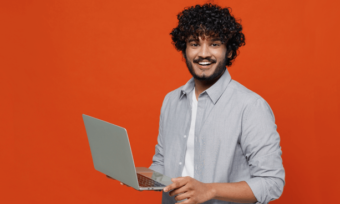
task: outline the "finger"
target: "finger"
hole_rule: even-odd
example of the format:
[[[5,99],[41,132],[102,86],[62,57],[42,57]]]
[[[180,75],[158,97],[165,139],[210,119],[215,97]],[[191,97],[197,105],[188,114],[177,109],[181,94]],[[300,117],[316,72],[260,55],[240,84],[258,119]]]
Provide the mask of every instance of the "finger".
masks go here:
[[[172,179],[172,181],[173,183],[164,188],[164,192],[167,192],[180,187],[186,184],[187,183],[187,179],[183,177],[177,177],[179,178]]]
[[[190,198],[189,198],[183,202],[179,203],[182,204],[197,204]]]
[[[178,201],[185,200],[183,199],[188,199],[190,194],[188,193],[190,192],[185,192],[181,194],[180,194],[176,196],[175,195],[175,200]]]
[[[173,190],[174,191],[169,192],[169,195],[172,196],[179,195],[177,194],[183,193],[188,191],[188,187],[185,185],[183,186],[182,186],[178,188]]]

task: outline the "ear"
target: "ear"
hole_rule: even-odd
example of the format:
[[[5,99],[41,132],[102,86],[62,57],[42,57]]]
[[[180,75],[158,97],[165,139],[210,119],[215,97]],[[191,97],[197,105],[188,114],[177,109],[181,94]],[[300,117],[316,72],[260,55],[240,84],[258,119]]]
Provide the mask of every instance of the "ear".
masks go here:
[[[232,56],[232,51],[230,51],[228,55],[228,58],[231,58]]]

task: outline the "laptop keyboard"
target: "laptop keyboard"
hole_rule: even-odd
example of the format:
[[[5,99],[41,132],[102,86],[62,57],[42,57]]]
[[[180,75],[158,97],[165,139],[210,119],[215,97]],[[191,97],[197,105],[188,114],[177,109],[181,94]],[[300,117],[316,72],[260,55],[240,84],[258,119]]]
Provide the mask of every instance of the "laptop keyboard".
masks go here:
[[[149,178],[137,173],[138,180],[140,188],[141,187],[164,187],[166,186],[162,184]]]

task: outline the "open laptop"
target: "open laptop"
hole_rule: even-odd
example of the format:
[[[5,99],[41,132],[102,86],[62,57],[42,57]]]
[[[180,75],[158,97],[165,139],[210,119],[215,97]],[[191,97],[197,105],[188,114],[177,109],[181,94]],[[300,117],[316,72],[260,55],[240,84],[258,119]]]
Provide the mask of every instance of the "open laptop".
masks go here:
[[[83,114],[83,119],[90,146],[93,161],[95,169],[121,182],[138,190],[161,190],[168,185],[172,183],[171,178],[150,169],[143,167],[135,167],[129,140],[126,129],[93,117]]]

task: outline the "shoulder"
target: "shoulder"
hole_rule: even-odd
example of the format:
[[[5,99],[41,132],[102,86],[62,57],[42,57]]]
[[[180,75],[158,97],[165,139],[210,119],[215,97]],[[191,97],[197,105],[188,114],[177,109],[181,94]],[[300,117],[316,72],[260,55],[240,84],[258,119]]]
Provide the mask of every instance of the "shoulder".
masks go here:
[[[173,100],[177,100],[179,99],[181,94],[181,90],[183,89],[183,86],[180,87],[166,94],[165,99],[173,101]]]
[[[260,95],[249,89],[235,80],[231,80],[231,81],[228,86],[229,91],[235,99],[239,100],[237,101],[245,105],[248,105],[260,102],[262,102],[266,103],[266,102]]]
[[[163,101],[162,110],[166,108],[179,101],[180,99],[181,93],[181,89],[182,91],[183,86],[182,86],[178,88],[166,94],[166,95]]]
[[[228,86],[229,91],[232,96],[233,100],[235,100],[238,104],[242,104],[243,108],[244,111],[247,112],[251,111],[252,112],[256,110],[260,110],[267,113],[273,117],[274,117],[272,110],[266,100],[258,94],[236,81],[235,80],[231,80],[230,84]]]
[[[230,84],[228,85],[228,89],[230,89],[233,93],[234,94],[247,100],[242,100],[245,101],[252,101],[257,100],[261,98],[263,98],[262,97],[253,91],[249,89],[243,85],[238,82],[234,80],[231,80]]]

